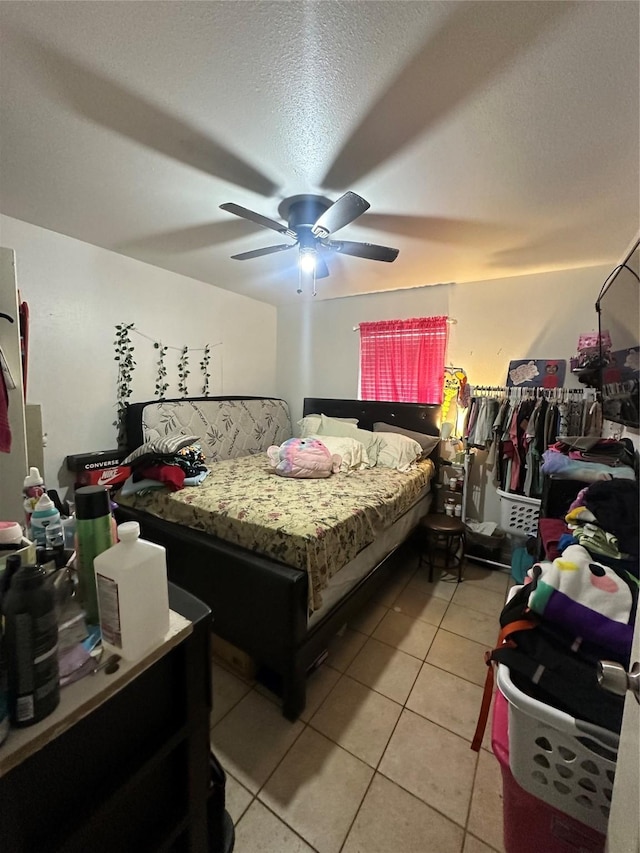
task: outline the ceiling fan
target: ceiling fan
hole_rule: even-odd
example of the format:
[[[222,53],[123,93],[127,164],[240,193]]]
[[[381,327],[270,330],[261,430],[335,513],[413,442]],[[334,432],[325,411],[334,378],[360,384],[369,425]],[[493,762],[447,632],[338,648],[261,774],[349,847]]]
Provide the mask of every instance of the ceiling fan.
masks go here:
[[[334,233],[356,219],[370,207],[367,201],[353,192],[347,192],[334,202],[321,196],[309,194],[297,195],[286,199],[279,205],[278,212],[282,218],[288,220],[286,225],[233,203],[220,204],[221,209],[256,223],[291,239],[293,243],[279,244],[245,252],[231,256],[234,260],[247,260],[299,247],[299,263],[300,277],[298,292],[302,292],[304,280],[311,280],[315,296],[315,280],[330,275],[325,257],[333,252],[379,261],[393,262],[399,254],[398,249],[368,243],[336,240],[330,239]]]

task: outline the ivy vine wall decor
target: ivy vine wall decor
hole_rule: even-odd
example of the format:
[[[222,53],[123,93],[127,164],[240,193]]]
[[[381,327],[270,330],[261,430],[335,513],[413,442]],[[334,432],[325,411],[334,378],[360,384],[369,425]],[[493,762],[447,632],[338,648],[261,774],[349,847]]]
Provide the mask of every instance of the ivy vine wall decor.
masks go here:
[[[168,347],[158,342],[154,342],[153,347],[158,350],[158,354],[157,373],[155,385],[155,394],[159,399],[163,399],[166,391],[169,386],[166,380],[167,371],[165,363],[165,359]]]
[[[189,395],[188,380],[191,373],[189,366],[191,353],[203,353],[199,363],[199,368],[202,379],[200,390],[201,396],[208,396],[209,392],[211,376],[209,372],[212,348],[219,346],[223,343],[207,344],[203,347],[196,348],[169,346],[138,330],[134,323],[120,323],[115,326],[115,338],[114,342],[115,354],[114,360],[119,363],[116,385],[117,420],[113,424],[121,428],[123,412],[127,405],[132,393],[132,383],[136,362],[133,357],[134,347],[130,337],[132,332],[151,342],[157,356],[155,386],[155,396],[160,400],[165,399],[170,388],[168,379],[167,358],[169,350],[180,352],[177,364],[178,390],[177,396],[187,397]]]
[[[127,404],[132,392],[131,387],[132,378],[136,363],[133,357],[134,348],[131,341],[129,333],[134,327],[134,323],[129,324],[119,324],[115,326],[116,332],[114,344],[115,350],[114,360],[119,363],[116,384],[117,421],[113,425],[118,425],[121,420],[122,413]]]

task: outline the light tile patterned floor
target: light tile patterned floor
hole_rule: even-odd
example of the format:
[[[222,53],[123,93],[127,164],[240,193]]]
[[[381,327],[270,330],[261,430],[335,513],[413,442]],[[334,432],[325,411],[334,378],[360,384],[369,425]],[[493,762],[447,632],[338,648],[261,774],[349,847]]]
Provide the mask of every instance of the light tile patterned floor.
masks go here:
[[[479,755],[469,748],[480,706],[485,670],[482,653],[496,641],[499,615],[509,583],[508,573],[467,562],[463,584],[444,577],[430,584],[425,568],[415,568],[415,557],[408,557],[407,564],[329,646],[327,661],[309,678],[307,706],[300,720],[293,724],[282,718],[276,697],[263,687],[246,683],[214,662],[214,709],[211,736],[213,749],[228,773],[227,806],[236,826],[236,853],[491,853],[502,852],[502,810],[500,770],[486,735]]]

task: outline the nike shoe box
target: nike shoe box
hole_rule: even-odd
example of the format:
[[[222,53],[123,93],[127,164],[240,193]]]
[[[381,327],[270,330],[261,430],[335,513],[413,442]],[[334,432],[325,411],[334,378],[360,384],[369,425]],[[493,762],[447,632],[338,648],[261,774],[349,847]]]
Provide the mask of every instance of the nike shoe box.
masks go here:
[[[99,485],[114,487],[122,484],[131,475],[131,466],[119,464],[124,454],[117,450],[113,450],[92,452],[67,456],[66,463],[68,469],[76,474],[76,486]]]

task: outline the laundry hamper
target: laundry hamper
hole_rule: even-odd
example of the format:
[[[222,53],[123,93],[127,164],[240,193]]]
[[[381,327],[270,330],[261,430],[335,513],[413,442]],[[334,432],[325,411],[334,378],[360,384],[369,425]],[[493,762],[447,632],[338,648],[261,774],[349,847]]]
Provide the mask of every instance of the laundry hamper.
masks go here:
[[[521,787],[514,778],[510,768],[509,739],[508,729],[509,703],[499,690],[495,695],[492,725],[492,750],[499,763],[502,776],[503,822],[504,850],[508,853],[604,853],[606,839],[604,835],[538,798]]]
[[[509,766],[515,780],[521,788],[553,807],[601,833],[606,834],[615,775],[619,738],[618,734],[584,721],[577,720],[570,715],[533,698],[518,689],[511,679],[509,669],[500,663],[497,680],[499,690],[508,702]]]
[[[513,494],[497,489],[497,493],[500,500],[500,511],[501,517],[500,528],[507,533],[524,537],[532,531],[536,530],[541,504],[541,499],[532,498],[521,495]]]

